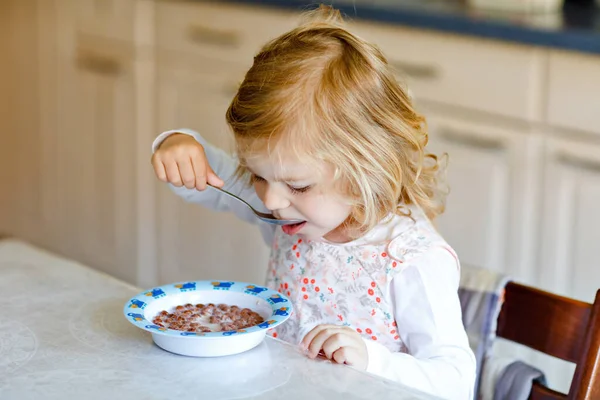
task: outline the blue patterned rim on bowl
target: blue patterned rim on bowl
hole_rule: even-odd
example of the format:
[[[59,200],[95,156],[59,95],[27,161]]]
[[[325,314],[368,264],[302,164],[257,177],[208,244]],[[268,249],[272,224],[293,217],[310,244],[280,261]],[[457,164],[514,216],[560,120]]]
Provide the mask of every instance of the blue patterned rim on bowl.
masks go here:
[[[273,328],[284,322],[291,315],[293,308],[288,298],[280,293],[264,287],[244,282],[220,281],[192,281],[188,282],[180,282],[153,288],[142,292],[128,300],[124,306],[123,312],[128,321],[137,327],[155,334],[177,337],[201,337],[212,338],[235,335],[237,336]],[[162,303],[170,296],[179,298],[183,295],[188,296],[196,294],[200,296],[210,294],[220,290],[219,294],[225,294],[222,290],[237,298],[241,295],[255,296],[257,303],[269,304],[270,316],[262,323],[248,328],[232,331],[209,332],[205,333],[199,332],[184,332],[157,326],[152,321],[153,317],[163,309],[159,309],[152,315],[145,315],[149,307],[158,302]],[[222,303],[227,303],[227,296],[224,295]],[[247,307],[256,311],[253,307]]]

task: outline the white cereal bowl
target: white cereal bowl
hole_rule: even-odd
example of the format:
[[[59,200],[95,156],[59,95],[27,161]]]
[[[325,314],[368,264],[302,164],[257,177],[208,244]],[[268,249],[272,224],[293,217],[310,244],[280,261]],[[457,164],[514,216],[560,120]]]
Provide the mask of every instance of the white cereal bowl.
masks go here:
[[[150,289],[139,294],[128,300],[124,306],[124,315],[133,325],[150,332],[156,345],[170,352],[182,355],[198,357],[216,357],[237,354],[254,348],[264,340],[267,331],[285,322],[292,312],[291,302],[283,295],[270,289],[249,283],[224,281],[190,281],[170,284]],[[235,331],[199,333],[178,331],[157,326],[152,322],[155,316],[163,310],[170,310],[177,306],[189,303],[194,304],[205,303],[235,305],[241,308],[248,308],[258,313],[266,321],[258,325]]]

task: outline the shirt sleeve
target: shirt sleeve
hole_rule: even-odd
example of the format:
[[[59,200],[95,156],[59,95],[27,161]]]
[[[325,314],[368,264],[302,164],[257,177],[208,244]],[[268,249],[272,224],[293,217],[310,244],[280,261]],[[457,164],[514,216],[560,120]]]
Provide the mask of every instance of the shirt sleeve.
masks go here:
[[[162,142],[172,134],[179,133],[191,136],[203,146],[209,164],[215,173],[225,182],[223,189],[243,199],[259,211],[269,212],[256,193],[253,186],[249,185],[235,177],[238,162],[237,158],[212,145],[197,132],[190,129],[182,129],[172,130],[161,133],[154,141],[152,145],[152,153],[156,151]],[[196,203],[215,211],[224,212],[232,212],[240,219],[258,226],[265,241],[270,246],[275,230],[275,226],[263,222],[256,218],[252,211],[242,203],[229,197],[210,187],[203,191],[199,191],[195,189],[189,189],[184,186],[179,187],[169,184],[170,189],[177,195],[189,202]]]
[[[459,281],[459,266],[455,257],[447,250],[440,247],[428,252],[393,278],[390,295],[394,305],[394,314],[401,339],[408,349],[408,353],[400,353],[392,352],[382,345],[365,338],[369,358],[367,372],[387,378],[428,393],[447,399],[472,400],[475,382],[476,362],[462,322],[461,309],[457,292]]]

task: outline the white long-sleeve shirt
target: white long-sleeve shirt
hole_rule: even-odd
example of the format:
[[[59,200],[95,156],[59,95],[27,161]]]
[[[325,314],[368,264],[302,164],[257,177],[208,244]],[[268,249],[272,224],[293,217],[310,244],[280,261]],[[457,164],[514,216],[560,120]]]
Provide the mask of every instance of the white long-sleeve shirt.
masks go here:
[[[472,399],[475,379],[475,359],[462,324],[460,303],[457,295],[460,267],[455,254],[418,209],[414,209],[413,218],[393,216],[356,241],[342,244],[304,241],[289,242],[296,239],[279,232],[275,226],[261,222],[242,204],[214,190],[199,191],[171,186],[172,190],[184,199],[218,211],[230,211],[243,220],[258,225],[266,243],[275,246],[270,263],[269,286],[286,293],[294,303],[295,314],[278,332],[281,339],[298,343],[309,330],[321,323],[335,323],[351,327],[361,333],[368,352],[368,372],[378,375],[447,399]],[[237,163],[235,158],[209,144],[196,132],[185,128],[160,134],[153,143],[153,151],[171,134],[178,132],[190,135],[202,144],[211,167],[225,183],[224,189],[243,198],[259,210],[267,211],[253,188],[233,179]],[[351,286],[345,282],[334,284],[332,275],[339,271],[341,266],[348,275],[354,270]],[[351,260],[346,264],[340,266],[340,260]],[[298,267],[294,272],[294,262]]]

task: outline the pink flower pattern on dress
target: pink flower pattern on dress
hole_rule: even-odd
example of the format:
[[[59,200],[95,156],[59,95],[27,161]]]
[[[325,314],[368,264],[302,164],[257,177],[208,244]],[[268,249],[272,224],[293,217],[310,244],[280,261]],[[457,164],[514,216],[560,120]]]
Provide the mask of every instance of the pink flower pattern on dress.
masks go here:
[[[345,325],[355,330],[365,338],[379,342],[393,352],[407,352],[406,347],[400,337],[401,327],[397,327],[394,317],[394,309],[390,296],[390,285],[393,278],[413,262],[418,263],[418,257],[432,247],[442,246],[451,250],[429,221],[420,212],[413,211],[410,223],[405,222],[408,217],[393,216],[392,223],[401,223],[408,226],[395,237],[375,243],[362,243],[358,241],[340,245],[327,242],[304,240],[296,236],[288,236],[278,229],[275,235],[269,266],[267,286],[288,296],[293,303],[294,311],[287,322],[274,330],[278,338],[296,344],[314,327],[321,324]]]

